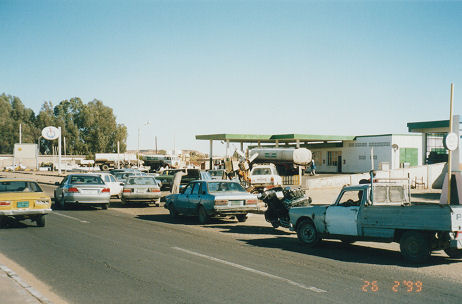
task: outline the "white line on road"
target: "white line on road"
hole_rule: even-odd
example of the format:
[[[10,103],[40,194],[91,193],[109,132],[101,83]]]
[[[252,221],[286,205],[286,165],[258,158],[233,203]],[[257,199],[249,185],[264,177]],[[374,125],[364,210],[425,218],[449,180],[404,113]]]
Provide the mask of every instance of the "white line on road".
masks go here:
[[[52,214],[68,218],[78,221],[82,223],[89,223],[88,221],[79,219],[71,216],[65,215],[57,212],[53,212],[50,214]]]
[[[239,269],[247,271],[264,276],[274,279],[279,280],[303,289],[309,290],[314,292],[323,293],[327,291],[311,286],[309,287],[299,283],[290,280],[285,278],[274,275],[241,265],[230,262],[213,257],[185,249],[177,247],[172,247],[172,249],[178,250],[186,253],[204,258],[217,262],[225,264]]]

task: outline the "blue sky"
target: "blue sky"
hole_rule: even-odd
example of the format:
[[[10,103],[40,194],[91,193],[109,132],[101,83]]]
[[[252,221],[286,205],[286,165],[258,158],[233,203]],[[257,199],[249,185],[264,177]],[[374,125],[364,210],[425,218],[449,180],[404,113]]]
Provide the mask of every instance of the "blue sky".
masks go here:
[[[136,150],[138,128],[141,128],[141,148],[153,148],[155,135],[161,148],[172,149],[175,137],[176,149],[195,149],[208,152],[208,143],[195,140],[194,135],[218,133],[253,133],[272,134],[287,133],[351,135],[407,133],[406,122],[447,119],[449,115],[449,90],[451,81],[455,83],[455,114],[462,114],[462,103],[458,97],[462,91],[462,2],[450,2],[290,1],[0,1],[0,92],[17,96],[37,113],[45,100],[55,104],[64,99],[80,96],[86,103],[96,98],[113,108],[118,121],[128,127],[128,147]],[[217,143],[216,152],[222,153],[225,146]]]

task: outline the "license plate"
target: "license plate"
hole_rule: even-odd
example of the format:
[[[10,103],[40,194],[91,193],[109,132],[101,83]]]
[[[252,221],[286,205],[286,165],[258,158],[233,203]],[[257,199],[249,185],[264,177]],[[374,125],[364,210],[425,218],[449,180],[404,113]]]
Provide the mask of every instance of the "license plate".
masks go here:
[[[27,201],[21,201],[23,202],[18,202],[17,205],[18,208],[28,208],[29,206],[29,202]]]
[[[145,193],[146,191],[146,189],[136,189],[136,193]]]
[[[84,194],[98,194],[98,190],[82,190],[80,191]]]
[[[230,205],[233,206],[241,206],[243,202],[242,200],[237,200],[239,201],[230,201]]]

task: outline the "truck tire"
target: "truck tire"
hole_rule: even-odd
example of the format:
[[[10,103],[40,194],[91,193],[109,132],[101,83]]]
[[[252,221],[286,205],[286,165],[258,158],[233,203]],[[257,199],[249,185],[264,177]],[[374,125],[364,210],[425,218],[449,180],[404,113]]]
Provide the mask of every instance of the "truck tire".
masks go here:
[[[247,219],[247,214],[240,214],[236,215],[237,220],[239,221],[237,222],[245,222]]]
[[[109,170],[109,166],[107,164],[103,164],[101,167],[102,171],[108,171]]]
[[[462,249],[450,248],[448,248],[444,250],[447,255],[452,258],[457,259],[461,259],[462,257]]]
[[[431,253],[431,246],[429,238],[423,233],[418,231],[406,231],[402,236],[400,240],[400,251],[404,258],[413,263],[421,263],[426,261],[430,257]]]
[[[321,239],[312,221],[308,220],[303,220],[302,222],[297,225],[297,236],[300,242],[306,245],[311,248],[315,246],[319,243]]]

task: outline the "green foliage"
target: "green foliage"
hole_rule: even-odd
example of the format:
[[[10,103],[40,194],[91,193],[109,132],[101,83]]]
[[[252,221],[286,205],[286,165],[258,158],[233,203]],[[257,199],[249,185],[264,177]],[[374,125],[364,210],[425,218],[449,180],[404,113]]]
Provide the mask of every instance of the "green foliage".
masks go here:
[[[19,124],[22,124],[22,143],[36,143],[41,134],[41,130],[47,126],[62,127],[62,136],[66,138],[66,154],[87,154],[116,152],[118,140],[120,143],[120,152],[126,151],[127,128],[124,124],[118,124],[112,108],[105,106],[100,100],[94,100],[85,105],[79,97],[61,101],[58,105],[53,106],[52,102],[44,102],[37,117],[32,110],[25,107],[19,98],[3,94],[0,98],[0,153],[12,153],[14,144],[19,142]],[[50,141],[40,138],[40,153],[51,154],[53,145],[57,146],[57,141]]]

